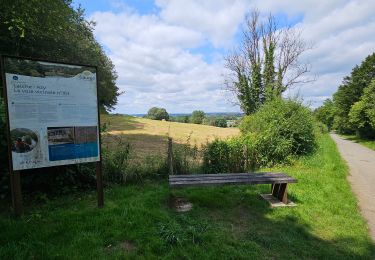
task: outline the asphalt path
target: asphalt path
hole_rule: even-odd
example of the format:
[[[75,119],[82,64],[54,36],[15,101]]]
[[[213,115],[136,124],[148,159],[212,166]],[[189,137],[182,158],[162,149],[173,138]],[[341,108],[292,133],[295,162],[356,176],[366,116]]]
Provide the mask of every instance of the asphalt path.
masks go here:
[[[335,134],[331,134],[331,136],[336,143],[339,150],[342,156],[346,161],[350,169],[350,175],[347,177],[350,183],[353,191],[357,197],[362,215],[367,220],[371,237],[375,242],[375,151],[352,141],[343,139],[343,138]]]

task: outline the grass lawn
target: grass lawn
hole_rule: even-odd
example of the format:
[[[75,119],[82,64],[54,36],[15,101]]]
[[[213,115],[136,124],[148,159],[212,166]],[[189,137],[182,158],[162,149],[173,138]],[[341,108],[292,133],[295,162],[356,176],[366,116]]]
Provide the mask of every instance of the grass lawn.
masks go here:
[[[375,150],[375,140],[368,140],[362,139],[354,135],[340,135],[344,138],[348,140],[355,141],[353,142],[359,143],[373,150]]]
[[[369,237],[365,223],[358,211],[357,204],[346,179],[347,168],[340,157],[334,143],[327,134],[319,139],[320,147],[316,154],[299,160],[292,166],[272,170],[283,171],[297,178],[299,183],[290,185],[289,192],[290,198],[299,205],[293,208],[280,208],[272,209],[258,195],[269,191],[269,186],[262,185],[252,186],[236,186],[193,188],[173,191],[174,195],[187,198],[194,206],[192,211],[185,213],[176,213],[168,208],[169,189],[166,181],[149,181],[141,185],[118,186],[106,190],[104,209],[95,208],[95,193],[59,198],[40,206],[29,207],[25,215],[19,219],[14,219],[5,214],[0,215],[0,259],[27,258],[95,259],[102,258],[138,258],[151,259],[155,258],[184,259],[259,259],[347,259],[352,258],[375,259],[375,248]]]
[[[204,125],[183,123],[163,121],[153,120],[142,118],[129,116],[109,115],[101,115],[101,124],[106,123],[108,127],[108,134],[107,138],[104,138],[104,143],[109,143],[114,140],[110,137],[117,136],[122,136],[126,142],[130,143],[136,153],[139,157],[143,158],[151,154],[165,154],[167,147],[167,136],[172,137],[175,144],[186,144],[188,138],[190,137],[190,145],[196,145],[199,147],[203,144],[216,138],[227,138],[239,134],[239,128],[222,128]]]

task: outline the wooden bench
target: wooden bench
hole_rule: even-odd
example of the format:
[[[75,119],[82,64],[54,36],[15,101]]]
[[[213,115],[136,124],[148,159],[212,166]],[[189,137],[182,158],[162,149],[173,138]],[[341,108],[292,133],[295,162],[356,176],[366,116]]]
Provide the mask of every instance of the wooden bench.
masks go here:
[[[241,173],[219,174],[205,174],[183,175],[169,175],[169,183],[170,187],[174,188],[178,188],[190,186],[201,186],[222,185],[235,184],[233,185],[244,184],[249,184],[253,185],[260,184],[271,184],[271,192],[273,196],[282,202],[286,204],[288,203],[287,192],[287,183],[295,183],[298,181],[292,177],[282,173],[263,172],[261,173]]]

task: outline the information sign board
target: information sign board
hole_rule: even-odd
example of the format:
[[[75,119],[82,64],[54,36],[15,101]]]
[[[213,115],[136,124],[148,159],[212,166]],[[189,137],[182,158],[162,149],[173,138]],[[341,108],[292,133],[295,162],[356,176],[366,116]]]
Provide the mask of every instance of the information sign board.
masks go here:
[[[100,161],[100,148],[97,87],[97,67],[59,63],[3,56],[3,61],[9,124],[11,159],[13,171],[28,169],[80,163]]]

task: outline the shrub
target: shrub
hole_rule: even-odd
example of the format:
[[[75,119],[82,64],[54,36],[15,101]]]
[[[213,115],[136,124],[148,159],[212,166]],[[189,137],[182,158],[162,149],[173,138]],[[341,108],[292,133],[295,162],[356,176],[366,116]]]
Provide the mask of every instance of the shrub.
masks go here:
[[[315,144],[315,125],[312,113],[298,102],[290,100],[285,101],[280,99],[266,104],[257,111],[254,115],[244,117],[240,127],[243,136],[230,139],[225,141],[221,140],[216,140],[206,145],[203,158],[203,170],[208,173],[231,172],[242,172],[252,170],[258,167],[274,165],[280,163],[288,163],[290,159],[297,155],[306,154],[314,150]]]
[[[292,100],[288,100],[276,99],[260,108],[258,112],[250,116],[245,117],[240,126],[241,131],[243,134],[254,133],[258,139],[257,144],[264,147],[265,150],[269,150],[271,157],[276,156],[285,157],[285,154],[297,155],[310,153],[314,149],[315,145],[314,123],[314,119],[311,112],[299,102]]]

